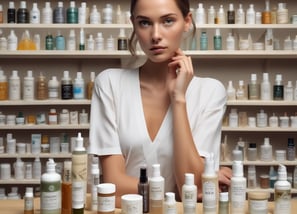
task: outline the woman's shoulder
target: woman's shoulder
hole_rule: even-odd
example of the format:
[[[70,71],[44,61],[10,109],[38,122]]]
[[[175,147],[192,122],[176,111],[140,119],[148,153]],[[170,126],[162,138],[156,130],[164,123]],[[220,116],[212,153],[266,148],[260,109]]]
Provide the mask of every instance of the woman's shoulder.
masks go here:
[[[226,91],[224,85],[218,80],[213,78],[205,77],[197,77],[195,76],[192,81],[191,86],[192,88],[198,90],[202,92],[209,92],[206,94],[209,94],[211,92],[220,92],[224,94],[226,93]]]
[[[124,77],[127,77],[136,74],[136,69],[132,69],[114,68],[109,68],[102,71],[98,74],[96,78],[96,82],[104,83],[108,83],[116,81],[118,81]]]

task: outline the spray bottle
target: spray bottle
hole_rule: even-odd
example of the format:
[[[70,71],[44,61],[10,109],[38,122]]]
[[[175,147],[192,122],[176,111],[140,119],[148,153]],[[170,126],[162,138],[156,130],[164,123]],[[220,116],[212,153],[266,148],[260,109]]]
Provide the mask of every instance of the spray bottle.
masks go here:
[[[87,173],[87,166],[88,162],[86,149],[84,147],[83,143],[83,139],[80,132],[79,132],[77,137],[76,140],[76,145],[72,153],[72,212],[77,214],[79,213],[83,213],[86,199],[86,195]]]
[[[202,198],[203,204],[203,212],[206,213],[217,213],[219,191],[218,186],[218,176],[215,171],[214,156],[213,152],[210,155],[206,157],[205,162],[205,169],[203,174],[202,175],[202,190],[203,194]]]
[[[55,167],[56,165],[53,159],[50,158],[47,163],[46,166],[46,171],[41,177],[41,188],[40,205],[40,209],[42,214],[60,214],[61,212],[61,175],[56,172]]]
[[[151,214],[155,214],[162,213],[163,208],[164,194],[164,179],[160,174],[160,164],[153,164],[153,177],[150,179],[149,184],[149,195],[150,201],[149,206],[150,204],[150,209],[149,209]]]

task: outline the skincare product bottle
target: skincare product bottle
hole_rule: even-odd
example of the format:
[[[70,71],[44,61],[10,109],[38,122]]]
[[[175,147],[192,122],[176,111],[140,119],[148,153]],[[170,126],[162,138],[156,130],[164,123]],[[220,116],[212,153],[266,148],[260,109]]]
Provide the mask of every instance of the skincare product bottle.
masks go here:
[[[3,70],[0,67],[0,100],[7,100],[8,98],[8,83],[6,75],[5,75]]]
[[[206,23],[211,24],[215,24],[215,21],[216,13],[213,5],[211,5],[208,10],[208,14],[207,18],[208,22]]]
[[[232,3],[230,3],[229,6],[229,8],[227,12],[227,23],[230,24],[235,24],[235,14],[234,7]]]
[[[276,12],[277,24],[288,24],[289,22],[289,18],[288,9],[286,7],[286,3],[278,3],[278,7]]]
[[[272,149],[272,145],[270,144],[270,140],[267,136],[266,138],[265,136],[263,145],[261,145],[260,150],[260,159],[261,161],[270,162],[273,160]]]
[[[89,99],[89,101],[92,97],[93,90],[95,78],[95,72],[90,72],[90,80],[87,84],[87,99]]]
[[[225,24],[226,22],[225,17],[225,13],[223,5],[220,5],[219,10],[218,9],[216,20],[217,20],[215,24]]]
[[[17,23],[21,23],[21,24],[25,23],[29,23],[29,18],[30,20],[29,13],[29,12],[27,8],[26,1],[20,1],[20,6],[17,11]]]
[[[9,1],[7,12],[7,23],[16,23],[16,11],[14,1]]]
[[[21,98],[21,86],[20,77],[18,75],[18,71],[13,69],[12,74],[9,79],[9,100],[20,100]]]
[[[235,40],[234,35],[233,37],[231,32],[229,33],[228,34],[228,35],[226,39],[226,50],[235,50]]]
[[[204,30],[202,33],[201,31],[200,42],[200,50],[208,50],[208,39],[207,34]]]
[[[257,76],[254,72],[252,75],[251,73],[251,78],[249,83],[248,86],[248,99],[253,100],[258,100],[260,97],[260,86],[258,82],[257,84]]]
[[[287,85],[285,87],[284,96],[284,100],[289,101],[293,101],[294,91],[292,83],[292,81],[288,81]]]
[[[247,149],[247,160],[250,161],[256,161],[257,159],[257,147],[256,143],[250,143],[248,148]]]
[[[125,29],[123,28],[121,28],[120,31],[117,42],[117,49],[120,50],[128,50],[128,41],[125,33]]]
[[[217,213],[222,214],[229,214],[229,193],[227,192],[220,192],[219,195],[219,212]]]
[[[194,174],[190,173],[186,173],[185,176],[185,182],[183,186],[182,187],[182,197],[183,213],[186,214],[191,214],[196,213],[197,192],[197,187],[194,182]]]
[[[42,24],[52,24],[53,22],[53,11],[51,7],[51,3],[47,1],[46,3],[45,1],[45,6],[42,10],[42,18],[41,20]]]
[[[296,149],[294,141],[294,138],[288,138],[287,147],[287,160],[290,161],[295,161],[296,155]]]
[[[283,45],[283,49],[286,50],[292,50],[293,48],[293,42],[290,36],[290,35],[285,39],[284,40]]]
[[[256,188],[257,186],[257,181],[256,170],[255,165],[249,165],[248,168],[248,177],[247,175],[248,179],[248,188]]]
[[[270,118],[269,116],[269,127],[278,127],[279,125],[278,118],[275,114],[274,112],[273,114]]]
[[[59,1],[57,6],[53,11],[53,23],[58,23],[60,24],[65,23],[65,10],[63,5],[63,1]]]
[[[239,123],[238,125],[238,116],[237,109],[234,109],[234,108],[230,110],[229,117],[229,127],[233,127],[234,128],[238,127]]]
[[[86,150],[84,146],[84,142],[80,132],[79,132],[76,139],[75,147],[72,153],[72,169],[71,167],[72,175],[72,211],[74,212],[79,210],[83,210],[85,205],[86,199],[86,194],[87,176],[87,172],[88,158]]]
[[[18,37],[16,35],[14,30],[10,30],[10,34],[8,35],[7,42],[7,50],[10,51],[16,51],[18,46]]]
[[[64,99],[72,99],[73,97],[73,86],[71,77],[69,77],[69,71],[64,71],[63,76],[63,78],[61,80],[61,98]]]
[[[245,100],[247,99],[247,95],[245,85],[243,80],[239,80],[239,85],[236,91],[236,99],[239,100]]]
[[[113,9],[112,4],[108,4],[110,3],[106,4],[105,8],[103,8],[103,24],[112,24],[113,22]]]
[[[239,137],[239,139],[237,143],[237,146],[240,151],[242,151],[242,160],[246,159],[245,158],[245,141],[243,141],[242,137]]]
[[[165,198],[163,208],[163,214],[176,214],[178,213],[177,208],[177,206],[175,198],[175,193],[173,192],[166,192],[165,194]]]
[[[243,9],[242,4],[239,4],[239,6],[236,12],[235,17],[235,24],[245,24],[245,13]]]
[[[23,100],[34,100],[34,96],[35,92],[34,87],[35,89],[34,84],[35,86],[34,78],[32,74],[32,70],[28,70],[27,72],[27,76],[24,77],[23,84]]]
[[[53,37],[51,33],[48,33],[45,39],[45,50],[54,50],[55,46],[54,38]]]
[[[38,6],[36,2],[34,2],[32,8],[32,10],[30,12],[30,23],[33,24],[40,24],[40,9],[39,11]]]
[[[256,119],[257,123],[257,127],[263,127],[261,128],[266,127],[268,126],[268,121],[267,112],[266,114],[262,108],[258,114],[257,112],[257,117]]]
[[[41,177],[41,186],[40,205],[40,209],[42,214],[60,214],[61,212],[61,175],[56,172],[55,167],[56,165],[53,159],[50,158],[47,162],[46,167],[46,171]]]
[[[103,32],[99,32],[98,31],[97,36],[95,39],[95,50],[104,50],[104,39],[102,33]]]
[[[69,35],[67,42],[67,50],[73,51],[76,50],[76,37],[75,32],[74,30],[70,30]]]
[[[106,50],[110,51],[114,51],[115,49],[115,44],[114,39],[112,35],[110,35],[108,39],[107,37],[106,46]]]
[[[78,8],[76,6],[75,1],[70,1],[70,6],[71,7],[67,8],[66,12],[67,16],[66,15],[67,23],[72,24],[77,24],[78,22]]]
[[[90,34],[87,40],[86,50],[90,50],[91,51],[95,50],[95,41],[92,34]]]
[[[273,30],[269,28],[266,30],[265,39],[265,44],[264,42],[265,47],[265,50],[271,50],[275,49],[273,47]]]
[[[84,30],[82,27],[80,30],[80,37],[79,46],[79,50],[85,50],[85,35]]]
[[[252,4],[250,4],[248,10],[247,8],[246,17],[246,24],[255,24],[256,22],[256,13],[254,7],[254,5]]]
[[[77,72],[77,75],[73,83],[73,98],[76,99],[84,99],[85,97],[85,85],[84,80],[82,76],[82,72]]]
[[[203,3],[199,3],[198,6],[198,8],[196,10],[196,18],[195,20],[196,24],[206,24],[206,15],[204,7],[203,8]]]
[[[59,81],[58,81],[56,76],[52,76],[52,77],[48,82],[48,98],[51,99],[58,99],[59,97],[59,85],[60,85]]]
[[[116,201],[115,199],[116,185],[112,183],[102,183],[97,186],[98,198],[98,207],[97,214],[111,214],[115,213],[115,205]],[[83,214],[83,211],[82,212]]]
[[[216,172],[215,173],[214,155],[213,153],[209,153],[211,154],[205,158],[205,166],[204,171],[202,175],[202,192],[203,212],[206,213],[217,213],[218,207],[219,188],[218,187],[218,176]]]
[[[265,9],[262,13],[262,24],[272,24],[271,17],[270,5],[270,1],[269,0],[265,0]]]
[[[284,86],[282,82],[282,75],[280,74],[276,74],[275,82],[273,88],[273,99],[276,100],[283,100],[284,98]]]
[[[233,161],[243,161],[243,154],[242,150],[239,149],[237,145],[236,146],[234,150],[232,150],[232,153]]]
[[[287,171],[285,166],[280,164],[278,170],[278,178],[274,186],[274,199],[275,203],[274,212],[276,214],[290,214],[291,212],[291,185],[287,180]]]
[[[214,39],[213,37],[214,46],[214,50],[222,50],[222,39],[220,31],[220,29],[216,29],[215,32]]]
[[[81,2],[81,6],[78,9],[78,20],[79,24],[88,24],[89,16],[89,8],[87,8],[87,6],[86,2]]]
[[[142,196],[143,200],[143,213],[149,213],[149,186],[147,174],[147,169],[145,167],[141,167],[140,169],[140,173],[138,185],[138,194]]]
[[[26,190],[24,198],[24,214],[34,214],[34,200],[33,191],[33,187],[26,187]]]
[[[36,95],[36,99],[39,100],[44,100],[48,98],[48,88],[46,78],[43,74],[44,73],[40,73],[40,75],[39,75],[37,80]]]
[[[297,188],[297,166],[294,167],[293,176],[293,188]]]
[[[100,175],[99,166],[99,162],[98,157],[92,157],[91,174],[91,210],[96,211],[97,211],[98,207],[97,190],[97,185],[99,185],[100,181]]]
[[[263,78],[261,84],[261,88],[260,92],[261,100],[271,100],[271,85],[269,79],[269,74],[267,73],[263,73]]]
[[[161,176],[160,171],[160,164],[154,164],[152,165],[153,171],[153,176],[150,178],[149,183],[149,199],[150,197],[149,206],[150,206],[149,210],[150,214],[155,214],[162,213],[163,208],[164,194],[164,188],[165,182],[163,177]]]
[[[90,15],[90,24],[100,24],[101,22],[101,18],[100,11],[99,13],[96,5],[93,5]]]
[[[230,80],[228,81],[227,92],[227,99],[230,100],[235,100],[236,98],[235,93],[236,95],[235,90],[235,88],[234,88],[232,80]]]
[[[41,164],[40,159],[41,158],[37,157],[34,159],[33,166],[33,179],[40,179],[41,177]]]
[[[61,33],[59,30],[57,33],[57,35],[55,39],[55,44],[56,50],[64,50],[66,49],[65,38]]]
[[[124,19],[123,21],[124,16],[123,18],[123,13],[122,13],[120,4],[117,4],[116,17],[116,24],[124,24]]]
[[[72,192],[71,173],[71,168],[72,162],[68,160],[64,161],[63,175],[62,180],[62,213],[65,214],[72,214]]]
[[[277,173],[272,165],[271,167],[270,165],[269,176],[269,181],[270,185],[269,183],[270,188],[274,188],[274,185],[277,180]]]
[[[231,213],[242,214],[246,213],[245,212],[246,191],[246,179],[243,175],[243,165],[241,161],[233,161],[232,169],[233,173],[233,175],[231,178],[231,184],[230,188],[231,198]]]

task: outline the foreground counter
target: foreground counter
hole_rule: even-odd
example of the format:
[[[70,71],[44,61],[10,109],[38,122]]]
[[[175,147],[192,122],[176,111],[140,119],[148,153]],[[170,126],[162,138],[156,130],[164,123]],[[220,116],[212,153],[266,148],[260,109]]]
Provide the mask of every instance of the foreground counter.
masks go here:
[[[22,214],[24,213],[23,208],[24,210],[24,201],[22,200],[0,200],[0,213],[3,214]],[[34,214],[40,214],[40,202],[39,198],[36,198],[34,202],[35,207],[34,212]],[[292,199],[292,214],[296,214],[297,206],[297,199]],[[198,204],[197,214],[202,214],[202,205],[203,204],[199,203]],[[269,202],[269,213],[273,213],[273,209],[274,205],[273,202]],[[94,211],[91,211],[86,208],[84,214],[95,214],[98,212]],[[178,214],[182,214],[182,208],[181,203],[178,203],[178,207],[179,211]],[[120,214],[122,210],[118,209],[117,208],[115,214]],[[248,203],[246,203],[246,210],[248,210]],[[248,211],[245,212],[248,213]]]

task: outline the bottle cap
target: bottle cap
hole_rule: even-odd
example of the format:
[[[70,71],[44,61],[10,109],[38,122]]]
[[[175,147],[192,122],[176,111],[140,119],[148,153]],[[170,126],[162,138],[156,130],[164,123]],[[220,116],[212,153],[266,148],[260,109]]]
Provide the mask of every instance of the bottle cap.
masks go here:
[[[190,173],[185,173],[185,184],[188,185],[194,185],[194,174]]]
[[[56,112],[56,109],[52,109],[54,108],[50,109],[50,113],[53,114],[57,113]]]
[[[120,30],[119,37],[124,38],[126,37],[125,30],[126,29],[122,28]]]
[[[249,148],[256,148],[256,143],[250,143],[249,146]]]
[[[263,79],[264,81],[268,81],[269,79],[269,74],[267,73],[263,73]]]
[[[78,134],[76,140],[76,145],[74,150],[77,151],[85,151],[85,149],[83,145],[83,137],[81,136],[81,132],[78,132]]]
[[[168,203],[174,203],[176,201],[175,198],[175,193],[173,192],[166,192],[165,195],[165,201]]]
[[[140,173],[139,182],[142,183],[146,183],[148,179],[147,176],[147,171],[146,167],[141,167],[140,169]]]
[[[50,2],[45,2],[45,8],[50,8],[51,6]]]
[[[234,6],[231,2],[229,5],[229,11],[233,11],[234,10]]]
[[[15,9],[15,6],[14,1],[10,1],[9,3],[9,7],[7,8],[11,9]]]
[[[63,72],[63,77],[66,78],[64,79],[69,78],[69,70],[68,72],[67,70]]]
[[[280,74],[276,74],[276,81],[282,81],[282,75]]]
[[[235,177],[243,177],[243,166],[242,161],[233,161],[232,168],[234,178]]]
[[[239,80],[239,86],[244,86],[244,80]]]
[[[294,139],[295,138],[288,138],[288,147],[294,147],[295,146]]]
[[[75,1],[70,1],[70,7],[73,8],[75,7]]]
[[[215,35],[218,36],[220,36],[220,29],[216,29],[215,31]]]
[[[278,173],[278,180],[283,180],[287,181],[287,175],[286,166],[285,166],[281,164],[279,164]]]
[[[58,7],[63,7],[63,2],[61,1],[58,2]]]
[[[220,192],[219,195],[219,201],[224,202],[228,202],[229,200],[229,193],[227,192]]]
[[[265,137],[264,140],[264,145],[270,145],[270,139],[267,137]]]
[[[257,79],[257,75],[255,74],[251,74],[251,79],[252,81],[256,81]]]
[[[82,8],[86,8],[86,2],[81,2],[81,6]]]
[[[90,79],[93,83],[95,79],[95,72],[90,72]]]
[[[154,164],[152,165],[153,171],[153,177],[160,177],[160,164]]]
[[[47,172],[55,172],[55,167],[56,165],[53,159],[51,158],[49,158],[47,162],[46,167]]]
[[[77,72],[77,77],[75,77],[79,80],[83,79],[82,78],[82,72]]]
[[[103,184],[99,184],[97,187],[97,192],[103,194],[111,194],[115,192],[116,190],[116,186],[114,184],[110,183],[101,183]]]
[[[32,74],[32,70],[28,70],[27,73],[27,77],[32,77],[33,75]]]
[[[292,82],[293,81],[288,81],[287,86],[288,87],[293,87]]]
[[[212,153],[209,154],[209,155],[205,157],[205,165],[204,174],[211,176],[216,175],[215,170],[214,158],[214,154]]]
[[[21,1],[20,4],[20,8],[22,9],[26,9],[26,1]]]
[[[26,187],[25,197],[33,197],[33,187]]]

